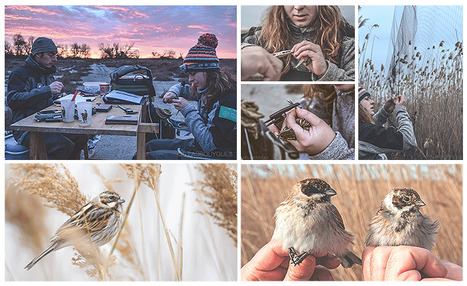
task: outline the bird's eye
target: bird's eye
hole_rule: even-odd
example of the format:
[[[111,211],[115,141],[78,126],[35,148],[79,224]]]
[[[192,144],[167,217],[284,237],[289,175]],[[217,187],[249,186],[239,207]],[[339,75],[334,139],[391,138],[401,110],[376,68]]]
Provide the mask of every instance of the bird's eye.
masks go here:
[[[408,197],[404,197],[403,200],[405,202],[409,202],[410,199]]]
[[[109,197],[110,200],[114,200],[116,198],[113,196],[109,196]]]

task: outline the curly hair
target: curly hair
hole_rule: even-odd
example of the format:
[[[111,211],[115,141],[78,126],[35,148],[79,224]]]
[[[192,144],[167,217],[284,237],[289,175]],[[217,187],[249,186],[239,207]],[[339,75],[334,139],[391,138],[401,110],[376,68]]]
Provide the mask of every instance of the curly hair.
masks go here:
[[[304,95],[304,99],[305,98],[309,99],[310,105],[314,98],[315,98],[321,102],[322,103],[331,103],[335,101],[337,97],[337,92],[333,85],[327,84],[309,84],[303,86]]]
[[[336,59],[338,55],[342,40],[344,35],[354,33],[354,29],[343,17],[338,6],[317,6],[317,16],[311,24],[311,26],[315,32],[312,42],[320,46],[326,59],[334,63],[337,63]],[[272,53],[292,48],[292,23],[289,19],[285,11],[284,6],[271,6],[268,10],[264,19],[260,35],[260,41],[266,50]],[[289,55],[283,59],[285,65],[282,74],[287,73],[291,68],[292,55]]]

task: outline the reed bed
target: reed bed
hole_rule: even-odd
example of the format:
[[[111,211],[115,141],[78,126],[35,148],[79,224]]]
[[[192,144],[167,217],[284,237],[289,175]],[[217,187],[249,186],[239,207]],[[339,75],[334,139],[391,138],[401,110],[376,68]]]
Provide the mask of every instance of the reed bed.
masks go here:
[[[440,259],[447,260],[462,266],[462,255],[463,251],[462,236],[462,165],[365,165],[246,165],[242,166],[241,227],[241,265],[247,263],[261,247],[269,241],[274,231],[274,213],[276,208],[287,196],[291,188],[297,181],[312,177],[321,178],[325,180],[338,192],[331,200],[341,213],[346,229],[355,235],[354,244],[349,247],[357,254],[361,254],[364,249],[364,242],[368,229],[368,224],[379,208],[381,201],[392,188],[409,187],[415,189],[427,205],[421,209],[422,213],[439,220],[441,225],[436,244],[432,252]],[[357,281],[362,279],[362,266],[355,266],[349,270],[341,267],[331,271],[336,280]]]
[[[381,108],[386,100],[393,94],[405,95],[407,103],[407,109],[413,122],[415,135],[418,143],[418,148],[412,151],[393,155],[393,159],[419,159],[450,160],[463,158],[463,114],[462,110],[463,102],[463,42],[459,41],[451,46],[442,41],[426,48],[420,48],[410,42],[406,43],[407,47],[407,53],[396,60],[396,67],[390,71],[386,65],[376,66],[371,57],[366,58],[371,32],[371,28],[359,53],[360,64],[359,73],[359,87],[363,87],[370,91],[378,109]],[[396,122],[393,117],[392,122]]]

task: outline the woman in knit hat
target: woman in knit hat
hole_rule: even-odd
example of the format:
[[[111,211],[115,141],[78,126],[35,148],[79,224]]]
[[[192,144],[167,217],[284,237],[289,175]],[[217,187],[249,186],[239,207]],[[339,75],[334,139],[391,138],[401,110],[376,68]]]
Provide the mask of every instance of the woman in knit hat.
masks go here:
[[[417,144],[412,124],[405,106],[406,102],[404,96],[397,96],[389,98],[381,109],[375,115],[375,110],[374,101],[370,98],[370,93],[363,88],[359,88],[359,159],[364,160],[386,160],[388,159],[385,153],[399,152],[411,149],[417,147]],[[383,125],[387,122],[388,118],[395,111],[398,128],[392,127],[385,128]]]
[[[178,148],[187,151],[222,159],[236,159],[236,81],[227,73],[220,69],[216,49],[218,41],[215,35],[206,33],[200,36],[197,44],[190,49],[180,69],[188,75],[189,84],[182,83],[172,86],[164,96],[163,102],[170,103],[185,116],[185,122],[193,135],[194,139],[154,139],[146,145],[147,159],[179,159]],[[194,99],[198,101],[198,107],[189,104],[188,99]]]
[[[354,81],[355,75],[355,55],[354,28],[342,16],[338,6],[310,6],[296,5],[294,6],[271,6],[266,15],[261,27],[252,27],[247,34],[242,35],[242,79],[246,80],[255,72],[263,73],[265,79],[274,80],[273,72],[280,73],[280,80],[321,81]],[[277,58],[282,60],[283,69],[277,69]],[[283,51],[291,51],[283,55],[272,55]],[[250,63],[243,63],[246,59]]]

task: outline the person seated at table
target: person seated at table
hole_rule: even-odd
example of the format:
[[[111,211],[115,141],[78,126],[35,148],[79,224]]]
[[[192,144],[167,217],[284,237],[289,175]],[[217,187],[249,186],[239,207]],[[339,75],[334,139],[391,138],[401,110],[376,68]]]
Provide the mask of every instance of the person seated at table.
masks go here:
[[[193,135],[194,139],[154,139],[146,144],[146,159],[179,159],[177,149],[180,148],[186,151],[199,153],[211,157],[226,159],[236,159],[236,81],[227,72],[220,70],[216,49],[218,41],[215,35],[206,33],[200,36],[197,44],[190,49],[180,69],[188,75],[190,85],[182,83],[172,86],[162,99],[164,103],[174,103],[174,107],[184,115],[186,124]],[[197,108],[189,103],[187,99],[195,99],[199,102]]]
[[[263,75],[265,80],[306,81],[354,81],[355,77],[355,36],[354,27],[348,23],[342,15],[338,6],[322,6],[290,5],[288,6],[271,6],[267,11],[261,27],[253,27],[246,33],[242,35],[241,55],[242,61],[242,80],[249,80],[256,73]],[[288,51],[291,52],[279,57],[283,64],[282,66],[273,53]]]
[[[26,60],[24,65],[13,71],[9,77],[7,87],[7,105],[13,110],[13,116],[12,123],[16,122],[52,105],[54,100],[58,98],[63,88],[63,84],[55,80],[53,75],[56,70],[55,64],[57,60],[57,47],[50,38],[40,37],[33,42],[30,54]],[[44,141],[47,152],[48,159],[79,159],[80,151],[87,142],[87,137],[82,135],[51,133],[44,133]],[[28,148],[30,147],[30,132],[18,131],[14,131],[13,135],[18,143]]]

